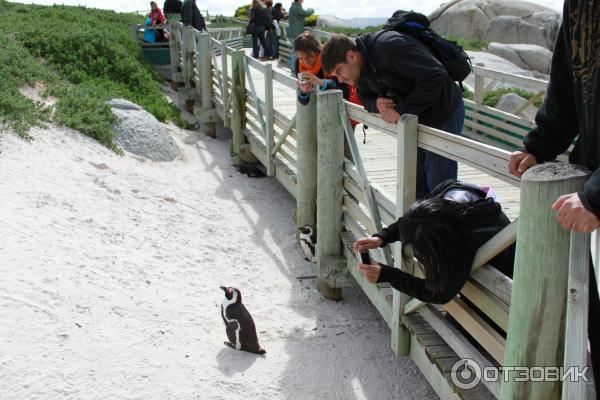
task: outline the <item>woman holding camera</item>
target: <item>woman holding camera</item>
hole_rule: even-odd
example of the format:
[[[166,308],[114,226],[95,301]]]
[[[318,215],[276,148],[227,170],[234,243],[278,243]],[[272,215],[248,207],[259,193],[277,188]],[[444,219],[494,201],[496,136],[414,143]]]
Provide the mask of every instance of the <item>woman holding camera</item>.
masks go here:
[[[474,185],[448,180],[440,184],[424,199],[412,205],[400,219],[372,236],[359,239],[354,244],[355,252],[382,247],[397,241],[401,241],[403,259],[408,261],[410,247],[414,256],[422,267],[425,279],[415,277],[398,269],[375,262],[368,264],[358,264],[357,267],[370,283],[388,282],[396,289],[424,302],[430,303],[445,304],[454,298],[460,291],[469,277],[476,252],[485,243],[510,223],[499,204],[483,190]],[[514,243],[490,261],[490,265],[512,278],[515,249]]]

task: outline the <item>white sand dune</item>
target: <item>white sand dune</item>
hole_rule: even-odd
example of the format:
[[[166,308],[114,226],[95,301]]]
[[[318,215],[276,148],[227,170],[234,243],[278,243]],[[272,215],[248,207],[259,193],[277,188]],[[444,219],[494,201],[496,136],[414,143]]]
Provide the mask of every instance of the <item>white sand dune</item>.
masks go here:
[[[33,129],[31,144],[9,134],[0,135],[0,391],[2,399],[349,399],[433,399],[438,398],[410,359],[393,357],[389,344],[389,330],[359,289],[348,289],[341,304],[323,300],[310,280],[299,280],[295,277],[313,274],[313,266],[305,262],[294,238],[293,199],[274,179],[250,179],[231,168],[227,141],[215,140],[170,127],[183,155],[172,163],[145,162],[131,155],[119,156],[90,139],[67,129],[54,126]],[[240,287],[246,305],[253,315],[266,353],[265,358],[224,347],[225,331],[219,308],[222,297],[221,284]]]

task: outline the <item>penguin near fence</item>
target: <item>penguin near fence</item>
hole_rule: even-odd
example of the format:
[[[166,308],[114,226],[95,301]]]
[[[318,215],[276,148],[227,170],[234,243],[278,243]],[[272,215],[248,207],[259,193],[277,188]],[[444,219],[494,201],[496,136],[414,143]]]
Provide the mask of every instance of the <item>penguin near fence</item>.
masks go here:
[[[302,227],[298,228],[300,232],[299,238],[301,247],[305,255],[304,260],[309,261],[316,262],[315,255],[315,250],[317,238],[316,233],[313,227],[309,225],[303,225]]]
[[[241,292],[236,288],[220,286],[220,289],[224,291],[225,298],[222,303],[221,308],[221,312],[223,320],[226,326],[226,332],[229,342],[223,342],[228,346],[234,349],[257,354],[263,354],[267,352],[259,346],[255,325],[252,317],[242,302]]]

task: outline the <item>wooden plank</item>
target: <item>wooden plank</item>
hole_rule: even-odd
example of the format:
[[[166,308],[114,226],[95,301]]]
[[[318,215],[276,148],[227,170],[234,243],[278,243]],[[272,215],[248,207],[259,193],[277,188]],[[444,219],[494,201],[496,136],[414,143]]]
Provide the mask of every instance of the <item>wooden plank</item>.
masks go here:
[[[274,140],[274,109],[273,86],[273,70],[271,64],[265,64],[264,80],[266,119],[266,129],[265,133],[266,141],[266,151],[269,159],[266,166],[268,176],[275,176],[275,167],[271,159],[272,152],[275,145]]]
[[[489,265],[484,265],[483,267],[472,273],[469,280],[485,288],[492,293],[508,306],[510,305],[511,298],[512,280],[501,272]]]
[[[343,205],[350,217],[359,222],[366,228],[368,233],[372,235],[376,231],[373,226],[373,222],[366,213],[366,212],[361,209],[358,203],[357,203],[348,196],[344,196],[343,201]]]
[[[509,308],[507,304],[503,302],[491,292],[484,288],[469,281],[467,281],[461,290],[461,293],[506,333],[508,325],[508,318]]]
[[[429,150],[433,152],[462,163],[470,165],[481,171],[485,172],[515,186],[519,185],[520,180],[509,173],[507,165],[510,156],[510,152],[503,150],[459,136],[421,125],[419,125],[419,147]]]
[[[350,121],[343,103],[342,102],[340,109],[339,117],[344,128],[345,136],[353,158],[358,179],[357,181],[364,195],[372,223],[371,226],[374,231],[373,233],[382,231],[381,218],[374,195],[361,158]],[[392,265],[393,261],[389,248],[380,248],[385,264]]]
[[[589,275],[589,264],[590,242],[589,234],[581,233],[571,233],[567,305],[567,312],[565,326],[565,337],[564,364],[565,368],[576,367],[581,371],[588,365],[588,348],[586,338],[588,333]],[[586,383],[583,379],[573,382],[568,378],[563,382],[562,395],[562,400],[577,400],[586,398]],[[595,390],[600,391],[600,387]]]
[[[461,358],[468,358],[474,360],[482,369],[486,367],[492,367],[495,365],[485,357],[463,336],[461,332],[448,321],[444,317],[440,312],[431,306],[427,306],[420,311],[420,315],[426,320],[457,354]],[[499,382],[486,382],[483,383],[495,396],[499,396],[500,386]]]
[[[464,126],[471,129],[479,135],[483,136],[482,132],[492,137],[496,141],[502,141],[507,142],[516,147],[522,147],[523,143],[522,138],[516,138],[507,134],[494,129],[471,120],[465,119],[464,122]],[[475,118],[475,116],[472,117]]]
[[[496,70],[479,66],[473,66],[473,72],[478,76],[490,78],[499,81],[514,84],[518,87],[546,92],[547,88],[548,82],[543,80],[527,77],[525,77]]]
[[[349,117],[354,120],[372,127],[378,128],[382,133],[388,134],[392,136],[396,136],[397,132],[397,128],[395,124],[386,123],[378,114],[374,114],[370,113],[364,109],[364,107],[345,101],[345,106]]]
[[[377,286],[368,282],[362,274],[356,267],[356,258],[353,252],[350,251],[346,248],[344,248],[344,254],[347,261],[347,269],[369,299],[378,311],[382,318],[388,326],[390,326],[391,320],[391,313],[392,311],[390,303],[387,302],[383,293]]]
[[[505,121],[508,121],[533,128],[535,127],[535,123],[527,119],[505,112],[501,110],[486,106],[481,104],[479,105],[472,101],[467,99],[463,99],[465,106],[465,110],[471,109],[477,112],[481,111],[492,116],[496,116]]]
[[[411,358],[419,368],[430,384],[438,396],[443,400],[459,400],[459,397],[454,392],[449,384],[436,365],[429,360],[423,347],[416,339],[414,335],[410,335],[410,356]]]

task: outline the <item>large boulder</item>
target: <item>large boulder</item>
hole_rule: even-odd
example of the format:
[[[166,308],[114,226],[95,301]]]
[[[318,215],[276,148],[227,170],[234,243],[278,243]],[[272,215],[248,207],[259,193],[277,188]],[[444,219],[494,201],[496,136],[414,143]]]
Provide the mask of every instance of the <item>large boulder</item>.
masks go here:
[[[522,43],[539,45],[552,50],[557,36],[561,18],[559,14],[551,9],[540,5],[524,1],[504,0],[455,0],[441,6],[429,16],[432,23],[432,28],[440,34],[475,38],[504,43]]]
[[[106,102],[111,108],[113,113],[118,117],[120,122],[112,128],[117,134],[114,140],[117,145],[129,152],[153,161],[172,161],[178,157],[180,153],[179,148],[170,134],[166,126],[159,121],[151,114],[146,111],[136,104],[123,99],[113,99]]]
[[[524,69],[534,70],[544,74],[549,74],[552,58],[552,52],[546,48],[541,46],[526,44],[506,44],[493,42],[489,44],[487,51],[493,54],[506,59],[518,66]]]
[[[503,95],[495,106],[498,109],[509,113],[513,113],[528,101],[526,99],[514,93],[508,93]],[[534,106],[530,104],[521,114],[522,116],[531,120],[534,120],[538,109]]]
[[[512,74],[528,77],[537,78],[538,76],[532,72],[517,65],[504,58],[485,52],[468,51],[467,53],[471,59],[473,65],[480,65],[484,67]],[[485,90],[492,90],[511,87],[519,87],[514,84],[509,84],[494,80],[489,79],[485,79]],[[474,74],[470,74],[464,82],[470,87],[474,87]]]

